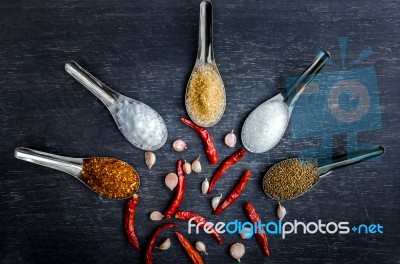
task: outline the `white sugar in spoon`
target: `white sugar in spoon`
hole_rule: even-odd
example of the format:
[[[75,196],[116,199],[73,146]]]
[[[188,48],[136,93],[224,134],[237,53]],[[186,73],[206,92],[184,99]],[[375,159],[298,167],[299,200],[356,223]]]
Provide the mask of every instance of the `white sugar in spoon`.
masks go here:
[[[285,91],[280,93],[262,104],[252,111],[245,121],[241,133],[242,142],[246,149],[254,153],[262,153],[271,149],[280,141],[284,134],[288,125],[289,119],[295,103],[300,95],[317,74],[320,71],[330,58],[329,52],[320,52],[310,65],[301,75],[294,84]]]

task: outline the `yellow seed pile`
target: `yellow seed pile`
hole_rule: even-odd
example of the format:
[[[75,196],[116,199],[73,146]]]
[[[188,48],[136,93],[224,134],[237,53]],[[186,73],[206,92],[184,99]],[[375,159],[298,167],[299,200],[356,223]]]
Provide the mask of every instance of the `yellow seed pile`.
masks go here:
[[[186,107],[189,115],[194,122],[201,126],[205,126],[205,127],[214,125],[221,117],[225,109],[226,97],[223,82],[215,66],[206,64],[195,68],[189,81],[186,97]]]
[[[294,198],[300,195],[309,189],[320,180],[317,171],[317,166],[313,163],[307,162],[297,159],[287,159],[275,165],[268,171],[263,180],[263,187],[266,194],[272,198],[278,200],[286,200]]]
[[[119,160],[111,158],[92,158],[84,161],[83,170],[79,178],[82,180],[95,191],[102,195],[112,199],[121,199],[129,197],[136,193],[139,187],[139,177],[135,170],[128,164]]]

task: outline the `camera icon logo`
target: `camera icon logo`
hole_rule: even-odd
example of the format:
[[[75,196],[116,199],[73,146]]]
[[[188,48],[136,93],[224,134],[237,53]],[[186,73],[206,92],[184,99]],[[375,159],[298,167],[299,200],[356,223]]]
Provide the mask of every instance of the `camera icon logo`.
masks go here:
[[[301,150],[299,154],[300,158],[310,157],[323,158],[327,159],[332,158],[333,148],[333,136],[342,134],[346,135],[346,153],[353,150],[368,147],[375,144],[363,143],[359,142],[357,138],[358,133],[366,131],[373,131],[382,128],[382,121],[380,107],[379,93],[377,85],[377,75],[374,67],[355,67],[366,58],[372,54],[371,48],[365,49],[358,57],[346,67],[345,61],[347,42],[347,38],[340,36],[339,41],[343,68],[332,72],[328,72],[320,73],[307,87],[294,106],[290,124],[292,137],[296,139],[306,139],[319,138],[323,141],[320,146]],[[287,87],[297,78],[291,77],[286,80]],[[330,63],[338,68],[334,62]]]

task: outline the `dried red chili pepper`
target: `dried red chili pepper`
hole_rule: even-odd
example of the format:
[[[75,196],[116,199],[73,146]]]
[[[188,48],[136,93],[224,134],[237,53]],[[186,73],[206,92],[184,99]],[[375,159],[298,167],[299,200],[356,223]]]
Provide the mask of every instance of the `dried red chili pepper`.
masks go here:
[[[248,170],[246,170],[241,177],[239,181],[228,196],[224,201],[224,202],[217,207],[213,212],[214,215],[218,214],[222,212],[227,208],[240,196],[247,184],[251,176],[251,172]]]
[[[187,211],[179,211],[175,213],[175,218],[188,221],[192,218],[195,224],[200,224],[199,227],[201,227],[203,230],[205,225],[208,221],[205,218],[193,212]],[[219,244],[222,244],[222,239],[220,236],[213,227],[212,227],[208,229],[213,232],[210,234],[217,240]]]
[[[140,247],[137,236],[135,232],[134,222],[135,220],[135,216],[137,205],[139,201],[139,196],[135,193],[127,202],[125,207],[124,224],[125,228],[125,232],[130,243],[135,249],[139,250],[141,248]]]
[[[171,228],[175,228],[179,227],[175,224],[173,223],[164,223],[156,228],[152,234],[149,242],[146,249],[145,256],[145,263],[149,264],[153,263],[153,260],[152,251],[155,245],[156,240],[159,234],[166,229]]]
[[[268,241],[266,233],[263,233],[257,232],[256,235],[257,240],[259,244],[266,256],[269,256],[270,254],[269,250]],[[247,203],[245,206],[245,210],[250,220],[254,223],[258,223],[260,220],[260,218],[254,207],[251,203]]]
[[[182,122],[191,128],[196,132],[197,132],[201,139],[204,145],[207,156],[209,161],[211,165],[213,165],[217,164],[218,160],[218,154],[213,140],[208,131],[204,128],[197,125],[191,121],[187,119],[182,117],[181,120]]]
[[[182,162],[181,160],[178,160],[177,165],[178,183],[176,188],[175,189],[175,195],[173,200],[168,209],[165,211],[164,216],[167,219],[173,217],[175,213],[179,208],[183,200],[186,187],[186,178],[183,171]]]
[[[179,241],[182,245],[187,253],[194,264],[202,264],[203,262],[203,261],[199,253],[195,248],[180,232],[176,231],[175,233]]]
[[[209,185],[208,192],[206,193],[210,194],[214,185],[229,168],[240,160],[246,155],[246,150],[244,149],[240,149],[242,150],[237,151],[231,155],[226,159],[224,161],[218,168],[211,180]]]

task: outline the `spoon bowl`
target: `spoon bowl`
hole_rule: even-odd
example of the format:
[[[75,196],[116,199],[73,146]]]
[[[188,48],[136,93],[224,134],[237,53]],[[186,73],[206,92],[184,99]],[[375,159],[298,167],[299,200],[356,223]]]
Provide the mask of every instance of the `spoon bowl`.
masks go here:
[[[200,5],[199,28],[198,49],[196,61],[186,88],[185,99],[185,106],[188,114],[192,121],[198,125],[204,127],[210,127],[218,123],[222,117],[226,106],[226,98],[225,87],[215,61],[213,47],[213,36],[212,25],[213,21],[212,4],[209,0],[203,0]]]
[[[138,191],[140,184],[140,179],[135,169],[128,164],[120,160],[107,157],[83,158],[74,158],[56,155],[27,148],[21,147],[15,149],[14,156],[19,159],[43,166],[55,169],[66,173],[77,179],[91,190],[100,195],[110,199],[117,200],[126,199],[131,197]]]
[[[302,159],[295,158],[282,161],[274,165],[268,170],[263,179],[263,188],[266,195],[275,200],[292,200],[302,195],[311,189],[322,179],[329,175],[332,171],[383,155],[385,151],[384,146],[374,146],[370,148],[351,152],[341,156],[335,157],[330,161],[323,159],[308,158]]]
[[[242,142],[246,149],[254,153],[262,153],[271,149],[277,145],[283,136],[287,128],[294,105],[298,98],[305,88],[314,78],[327,62],[331,58],[328,52],[320,52],[309,66],[289,89],[277,95],[260,105],[251,112],[244,122],[241,133]]]
[[[65,67],[66,71],[90,91],[103,102],[110,112],[121,132],[130,143],[140,149],[151,151],[161,148],[166,142],[168,134],[166,125],[162,117],[151,107],[141,102],[120,94],[111,89],[97,79],[75,62],[66,62]]]

